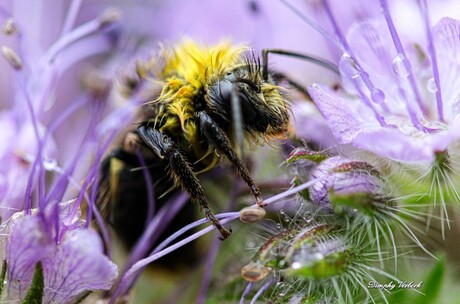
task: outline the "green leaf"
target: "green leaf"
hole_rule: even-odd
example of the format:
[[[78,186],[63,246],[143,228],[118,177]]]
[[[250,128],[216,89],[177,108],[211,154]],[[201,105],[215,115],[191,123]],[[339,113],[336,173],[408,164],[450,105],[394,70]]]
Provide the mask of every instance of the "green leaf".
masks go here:
[[[440,293],[445,272],[445,258],[440,258],[427,276],[420,291],[425,295],[419,295],[412,304],[426,304],[437,303],[436,299],[437,299]]]
[[[6,260],[4,260],[2,264],[2,270],[0,276],[0,297],[2,294],[4,285],[5,277],[6,277],[7,265]]]
[[[35,271],[33,277],[31,286],[22,304],[41,304],[42,302],[44,291],[44,283],[43,268],[41,262],[38,262],[35,268]]]

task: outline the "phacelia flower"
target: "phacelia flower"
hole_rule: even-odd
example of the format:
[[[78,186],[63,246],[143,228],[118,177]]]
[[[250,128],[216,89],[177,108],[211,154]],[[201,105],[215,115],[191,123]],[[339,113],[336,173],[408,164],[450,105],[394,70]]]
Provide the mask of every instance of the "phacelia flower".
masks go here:
[[[459,68],[458,57],[460,45],[460,21],[446,17],[439,20],[433,25],[428,12],[426,1],[420,1],[420,6],[398,7],[422,23],[416,32],[406,27],[402,30],[397,27],[406,15],[399,11],[395,15],[386,0],[380,0],[383,15],[355,22],[346,32],[338,26],[328,1],[324,1],[324,8],[343,52],[339,65],[344,89],[335,91],[319,84],[310,85],[309,91],[318,108],[328,122],[334,135],[341,144],[349,144],[387,158],[408,163],[434,161],[438,154],[446,152],[459,138],[459,101],[458,72]],[[421,19],[414,15],[414,11],[421,13]]]
[[[31,286],[32,280],[38,263],[41,263],[44,285],[42,302],[47,303],[69,303],[77,300],[90,291],[97,290],[107,290],[113,285],[118,273],[117,266],[103,253],[103,246],[100,237],[96,231],[84,227],[84,222],[80,220],[81,216],[78,212],[72,216],[72,204],[62,204],[60,208],[60,227],[58,235],[56,235],[54,217],[50,217],[51,213],[41,214],[36,212],[32,215],[26,215],[22,212],[17,213],[8,221],[3,224],[1,231],[7,235],[5,257],[7,272],[6,282],[7,300],[24,300]]]

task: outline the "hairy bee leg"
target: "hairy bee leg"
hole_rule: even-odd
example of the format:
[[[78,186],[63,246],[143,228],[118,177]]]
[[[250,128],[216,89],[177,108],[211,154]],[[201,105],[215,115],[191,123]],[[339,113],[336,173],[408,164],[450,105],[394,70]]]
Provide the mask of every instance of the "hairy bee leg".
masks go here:
[[[248,170],[242,161],[238,157],[236,153],[232,149],[230,141],[225,133],[212,119],[206,112],[201,111],[196,114],[200,124],[200,128],[202,132],[209,142],[217,149],[225,154],[226,156],[235,167],[238,173],[248,186],[250,190],[255,198],[257,204],[261,207],[265,206],[261,193],[259,189],[255,184]]]
[[[232,231],[222,226],[220,222],[215,216],[209,207],[208,203],[205,196],[204,191],[198,179],[196,174],[192,169],[185,158],[180,152],[170,137],[160,131],[149,126],[141,125],[138,129],[138,133],[141,139],[162,159],[167,160],[172,173],[173,173],[176,184],[181,186],[190,196],[191,200],[198,203],[205,214],[206,218],[208,218],[219,231],[221,235],[219,239],[224,240],[230,236]]]

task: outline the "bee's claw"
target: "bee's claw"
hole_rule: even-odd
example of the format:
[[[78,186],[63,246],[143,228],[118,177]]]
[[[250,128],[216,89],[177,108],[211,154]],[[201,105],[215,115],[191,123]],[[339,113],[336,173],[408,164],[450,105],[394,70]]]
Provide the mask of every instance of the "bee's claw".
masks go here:
[[[265,204],[262,198],[260,197],[256,197],[256,202],[258,206],[259,207],[263,208],[268,205],[266,203]]]
[[[229,227],[228,229],[224,227],[219,224],[219,226],[216,225],[216,226],[221,234],[221,236],[218,236],[218,239],[222,241],[228,238],[232,233],[232,229]]]

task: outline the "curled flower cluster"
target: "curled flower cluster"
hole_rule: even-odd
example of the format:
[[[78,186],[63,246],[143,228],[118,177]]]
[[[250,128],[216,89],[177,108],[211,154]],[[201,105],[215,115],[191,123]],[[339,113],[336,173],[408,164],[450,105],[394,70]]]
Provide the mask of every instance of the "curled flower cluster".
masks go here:
[[[374,274],[383,274],[388,278],[394,277],[383,269],[383,260],[392,256],[381,252],[384,246],[398,246],[390,231],[399,223],[393,223],[398,216],[395,206],[396,202],[388,196],[388,190],[380,172],[367,162],[351,160],[340,156],[331,157],[319,152],[313,152],[304,147],[293,149],[287,160],[290,165],[310,168],[299,175],[299,170],[295,170],[297,180],[310,179],[314,183],[308,188],[309,196],[299,194],[299,200],[307,202],[309,212],[301,209],[288,222],[288,226],[267,240],[259,249],[251,262],[242,268],[241,275],[247,281],[253,283],[269,281],[273,292],[269,300],[280,304],[294,297],[301,297],[313,303],[336,301],[340,303],[350,303],[361,297],[369,301],[374,301],[376,297],[386,298],[384,294],[371,294],[366,287],[366,280]],[[308,218],[299,215],[305,212],[312,215]],[[391,235],[391,244],[384,244],[390,239]],[[275,281],[283,283],[281,288]],[[376,255],[376,260],[368,257]],[[374,265],[377,260],[381,265]]]

